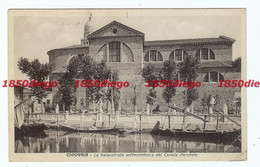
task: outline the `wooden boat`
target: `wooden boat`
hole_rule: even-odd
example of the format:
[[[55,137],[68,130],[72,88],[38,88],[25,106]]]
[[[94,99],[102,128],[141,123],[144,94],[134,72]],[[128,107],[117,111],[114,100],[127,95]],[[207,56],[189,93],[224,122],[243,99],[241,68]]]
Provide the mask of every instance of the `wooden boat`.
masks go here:
[[[212,141],[217,142],[215,141],[226,143],[231,142],[236,140],[240,137],[241,133],[241,129],[230,131],[223,131],[223,132],[215,130],[192,130],[172,129],[163,129],[159,128],[160,124],[159,120],[154,127],[151,132],[152,135],[157,135],[164,136],[175,137],[189,140],[196,141]]]
[[[81,128],[73,127],[68,125],[62,124],[59,125],[61,129],[67,130],[73,132],[78,132],[93,133],[114,133],[121,134],[125,132],[125,130],[116,128],[105,129],[97,128]]]
[[[47,127],[47,126],[43,124],[25,124],[23,125],[19,128],[15,127],[15,138],[18,139],[22,139],[24,137],[34,137],[43,138],[47,136],[45,132],[44,133],[44,129],[48,128]]]
[[[234,143],[238,142],[240,146],[241,145],[241,141],[239,140],[241,137],[241,125],[227,116],[216,110],[215,111],[219,114],[220,114],[235,124],[240,127],[238,130],[228,131],[223,131],[223,132],[216,130],[203,130],[197,129],[193,130],[173,129],[163,129],[159,128],[160,122],[158,121],[154,127],[151,132],[151,134],[156,135],[168,136],[173,137],[177,137],[186,138],[186,141],[187,140],[191,139],[192,141],[197,140],[217,141],[229,143]],[[150,98],[156,102],[161,104],[167,107],[175,110],[184,114],[183,117],[183,124],[185,121],[184,122],[185,115],[187,115],[192,116],[192,117],[200,120],[204,122],[204,128],[206,124],[209,121],[195,114],[185,111],[185,110],[175,106],[170,105],[148,95],[145,95]],[[217,121],[216,127],[218,127],[218,118]]]
[[[31,103],[30,99],[26,99],[14,107],[14,123],[15,139],[22,139],[25,137],[36,137],[43,138],[47,136],[45,132],[44,131],[47,127],[46,125],[42,124],[35,124],[37,123],[32,124],[26,123],[24,122],[25,118],[25,112],[27,112],[29,119],[29,107]]]

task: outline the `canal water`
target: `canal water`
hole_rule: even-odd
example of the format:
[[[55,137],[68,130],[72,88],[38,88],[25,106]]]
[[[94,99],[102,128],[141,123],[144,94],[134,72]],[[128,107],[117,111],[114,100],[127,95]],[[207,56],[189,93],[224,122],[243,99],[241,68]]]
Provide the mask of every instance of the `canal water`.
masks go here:
[[[25,137],[24,140],[15,140],[15,153],[64,153],[73,152],[96,153],[112,153],[119,152],[123,153],[138,152],[144,152],[148,153],[155,152],[190,152],[199,153],[210,152],[214,153],[233,152],[241,152],[241,147],[229,144],[217,143],[206,141],[196,141],[174,138],[150,135],[149,133],[137,134],[125,134],[121,135],[115,134],[108,134],[86,133],[70,133],[63,131],[50,130],[46,130],[47,137],[43,138],[37,138]]]

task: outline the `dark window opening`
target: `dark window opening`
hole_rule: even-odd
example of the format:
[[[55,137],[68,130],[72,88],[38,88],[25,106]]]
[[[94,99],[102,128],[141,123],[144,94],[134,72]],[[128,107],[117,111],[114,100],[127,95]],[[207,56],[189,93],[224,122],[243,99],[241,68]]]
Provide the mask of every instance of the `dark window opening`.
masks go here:
[[[174,60],[174,51],[172,51],[169,57],[169,59]]]
[[[224,79],[223,75],[219,73],[219,81],[224,81]]]
[[[163,61],[163,58],[161,53],[159,51],[158,53],[158,61]]]
[[[210,51],[210,55],[209,59],[213,59],[214,60],[215,59],[215,55],[213,51],[211,49]]]
[[[176,51],[175,49],[175,60],[178,61],[182,61],[182,50],[181,49],[177,49]]]
[[[120,42],[110,42],[109,45],[109,61],[112,62],[120,62]]]
[[[145,54],[144,61],[149,61],[147,62],[151,61],[155,61],[153,62],[159,61],[163,61],[163,57],[161,53],[159,51],[155,50],[152,50],[150,51]]]
[[[218,82],[218,73],[216,72],[211,72],[210,75],[210,82]]]
[[[212,50],[207,48],[203,48],[203,49],[198,50],[195,55],[195,57],[200,59],[203,60],[214,60],[215,58],[215,54]]]
[[[144,61],[149,61],[149,53],[148,51],[145,55]]]
[[[203,81],[204,82],[215,82],[224,81],[224,78],[222,74],[218,72],[209,72],[211,73],[207,73],[204,78]]]
[[[204,78],[203,82],[209,82],[209,75],[207,73],[206,76]]]
[[[117,33],[117,29],[113,29],[113,33],[116,34]]]
[[[150,61],[156,61],[156,52],[157,51],[154,50],[150,51]]]
[[[208,49],[202,49],[201,52],[201,59],[204,60],[208,60]]]

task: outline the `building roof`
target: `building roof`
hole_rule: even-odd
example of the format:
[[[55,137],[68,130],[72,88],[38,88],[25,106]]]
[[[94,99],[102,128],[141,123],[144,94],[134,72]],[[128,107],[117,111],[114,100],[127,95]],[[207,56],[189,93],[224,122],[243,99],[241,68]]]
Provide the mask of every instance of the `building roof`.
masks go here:
[[[84,48],[88,49],[90,47],[87,45],[70,45],[72,46],[68,46],[66,47],[53,49],[47,52],[48,55],[52,55],[50,54],[52,53],[55,52],[53,53],[62,52],[64,54],[66,54],[66,51],[69,51],[71,49],[77,49]]]
[[[220,36],[217,38],[205,38],[187,39],[169,40],[163,40],[149,41],[145,41],[144,45],[147,46],[164,46],[181,45],[191,45],[208,44],[216,44],[227,43],[231,43],[231,44],[235,42],[235,40],[231,38],[224,36]]]
[[[91,38],[95,37],[95,35],[99,33],[100,32],[101,32],[114,25],[116,25],[125,29],[132,32],[136,35],[139,36],[144,37],[144,33],[141,32],[137,30],[123,24],[116,21],[112,21],[112,22],[106,25],[95,31],[87,36],[87,38]]]
[[[218,60],[210,60],[206,61],[201,61],[200,64],[201,68],[205,68],[214,67],[212,68],[217,67],[232,67],[232,62],[231,60],[227,61],[223,61],[222,59],[222,61]]]
[[[70,45],[72,46],[68,46],[60,49],[64,49],[77,48],[88,48],[88,46],[86,45]]]

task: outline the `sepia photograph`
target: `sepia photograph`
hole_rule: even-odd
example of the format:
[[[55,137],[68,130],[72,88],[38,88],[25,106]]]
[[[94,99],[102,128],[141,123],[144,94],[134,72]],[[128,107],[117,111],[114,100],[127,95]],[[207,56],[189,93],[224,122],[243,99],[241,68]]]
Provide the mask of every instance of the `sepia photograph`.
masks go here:
[[[5,84],[9,86],[9,160],[14,161],[105,161],[113,160],[130,161],[156,160],[160,161],[187,160],[195,161],[200,160],[210,161],[247,160],[246,87],[254,84],[254,80],[246,81],[246,9],[109,9],[31,10],[27,9],[19,10],[11,9],[8,13],[9,66],[8,79]]]

